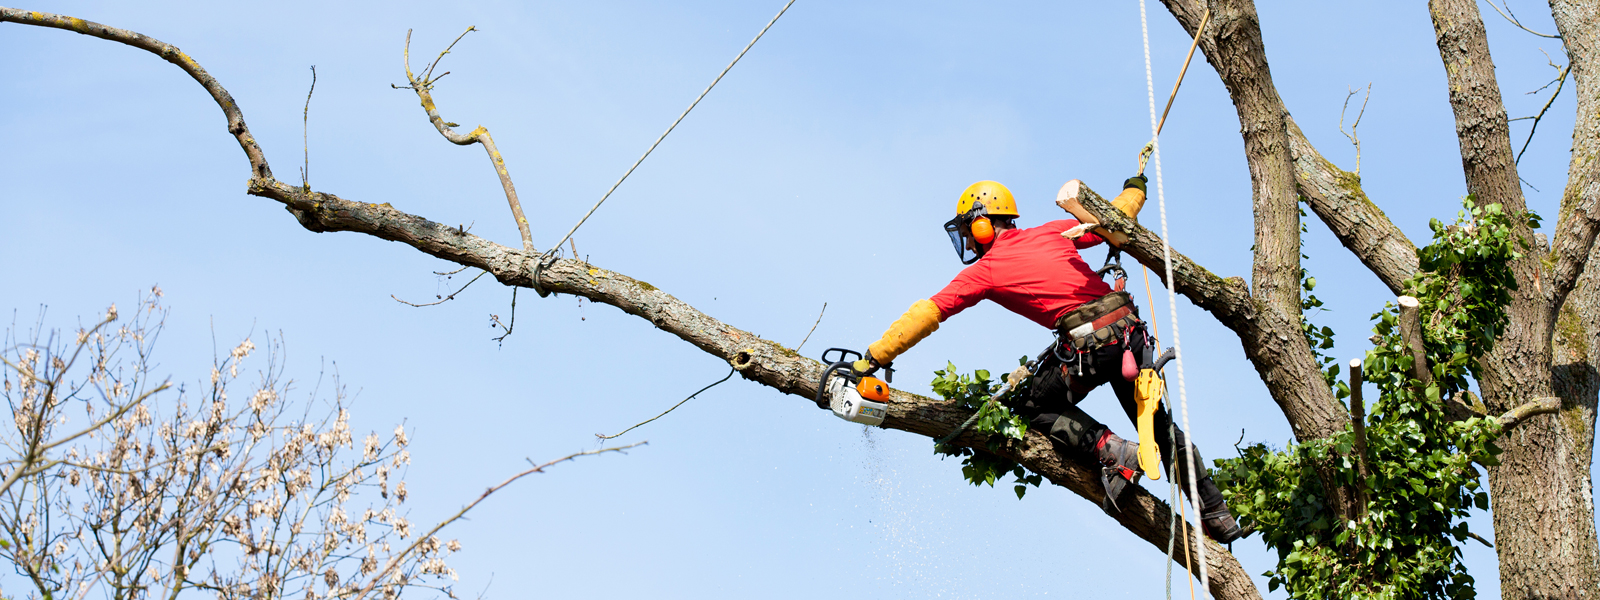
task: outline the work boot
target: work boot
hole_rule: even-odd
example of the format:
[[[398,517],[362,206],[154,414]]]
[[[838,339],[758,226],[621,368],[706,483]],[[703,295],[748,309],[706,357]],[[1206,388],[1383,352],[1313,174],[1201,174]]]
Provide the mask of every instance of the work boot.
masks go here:
[[[1206,534],[1218,543],[1227,544],[1251,534],[1254,529],[1244,529],[1239,526],[1211,477],[1207,476],[1198,482],[1201,499],[1201,525]]]
[[[1208,537],[1222,544],[1229,544],[1253,533],[1253,529],[1242,529],[1225,504],[1213,510],[1202,510],[1202,528]]]
[[[1117,501],[1131,484],[1136,484],[1141,475],[1138,469],[1138,444],[1123,439],[1106,429],[1095,443],[1094,455],[1102,465],[1101,479],[1106,493],[1102,508],[1110,515],[1121,509],[1117,506]]]

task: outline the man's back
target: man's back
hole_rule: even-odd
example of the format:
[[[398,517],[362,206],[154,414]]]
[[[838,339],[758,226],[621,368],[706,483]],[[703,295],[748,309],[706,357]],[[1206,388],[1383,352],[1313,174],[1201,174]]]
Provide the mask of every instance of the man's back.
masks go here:
[[[1112,290],[1094,271],[1077,251],[1100,243],[1103,239],[1089,232],[1076,240],[1062,238],[1061,233],[1079,224],[1077,220],[1057,220],[1032,228],[1000,232],[994,244],[980,260],[965,269],[943,290],[931,298],[944,320],[986,298],[1047,328],[1053,328],[1059,317],[1085,303],[1109,294]]]

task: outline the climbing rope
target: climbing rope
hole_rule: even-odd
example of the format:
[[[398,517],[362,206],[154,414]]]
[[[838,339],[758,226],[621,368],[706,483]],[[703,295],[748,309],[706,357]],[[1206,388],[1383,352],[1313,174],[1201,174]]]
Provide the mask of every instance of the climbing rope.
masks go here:
[[[1191,431],[1189,420],[1180,336],[1176,306],[1171,250],[1169,242],[1168,223],[1160,158],[1159,135],[1163,122],[1157,118],[1150,56],[1147,17],[1145,1],[1139,0],[1140,20],[1146,72],[1147,89],[1153,137],[1150,143],[1151,159],[1155,167],[1158,204],[1160,211],[1162,246],[1165,266],[1169,309],[1178,378],[1179,395],[1184,431]],[[1198,560],[1203,594],[1209,598],[1209,577],[1205,555],[1206,549],[1200,528],[1195,528],[1195,540],[1198,551]],[[1189,483],[1189,499],[1198,499],[1198,471],[1193,452],[1185,451],[1191,476]],[[1195,36],[1196,44],[1203,30],[1197,30]],[[1177,484],[1174,477],[1169,485]],[[1175,85],[1173,95],[1178,90]]]
[[[541,267],[559,252],[561,245],[565,243],[631,174],[712,89],[790,7],[796,0],[790,0],[780,10],[721,72],[713,81],[658,138],[602,197],[569,231],[565,236],[540,257],[539,263]],[[537,272],[534,280],[537,284]]]

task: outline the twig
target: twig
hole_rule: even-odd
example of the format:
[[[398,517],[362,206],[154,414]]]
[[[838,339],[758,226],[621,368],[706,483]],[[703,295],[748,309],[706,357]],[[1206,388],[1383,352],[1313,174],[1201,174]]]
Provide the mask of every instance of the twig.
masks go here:
[[[625,430],[617,434],[611,435],[596,434],[596,437],[602,440],[607,440],[619,437],[637,428],[663,417],[705,391],[715,386],[728,380],[734,373],[738,369],[730,369],[728,375],[717,381],[702,388],[657,416],[632,426]]]
[[[379,584],[393,575],[403,559],[445,527],[462,518],[470,511],[493,494],[526,476],[542,472],[546,469],[557,464],[573,460],[580,456],[593,455],[611,452],[622,452],[648,443],[646,440],[631,445],[579,452],[525,470],[486,490],[475,500],[460,510],[453,516],[441,522],[427,532],[421,535],[401,552],[391,557],[382,571],[372,579],[357,593],[350,597],[351,600],[360,600],[367,597]]]
[[[314,92],[316,77],[315,67],[313,64],[310,68],[312,75],[312,80],[306,100],[303,112],[303,139],[304,165],[301,171],[303,189],[310,191],[309,180],[309,154],[308,133],[309,103]]]
[[[513,287],[513,296],[511,302],[510,323],[501,325],[497,315],[491,315],[492,320],[496,326],[501,326],[505,333],[498,337],[492,339],[498,343],[503,344],[503,340],[511,334],[514,328],[517,288]]]
[[[820,322],[821,319],[825,313],[827,304],[825,301],[817,319],[813,326],[799,345],[795,348],[795,352],[798,354],[803,345],[808,341],[810,336],[814,331]]]
[[[471,267],[469,266],[462,266],[462,267],[453,271],[445,272],[434,272],[435,275],[448,277],[452,275],[457,274]]]
[[[1344,107],[1341,111],[1341,117],[1339,127],[1340,132],[1346,136],[1356,148],[1356,157],[1354,174],[1358,177],[1360,172],[1361,148],[1357,128],[1370,98],[1371,83],[1369,83],[1363,103],[1354,122],[1353,122],[1349,133],[1345,133],[1343,126],[1345,116],[1350,98],[1356,93],[1350,88],[1344,103]]]
[[[1564,87],[1564,82],[1570,72],[1570,64],[1563,66],[1556,66],[1552,60],[1550,64],[1558,69],[1558,77],[1550,83],[1556,84],[1557,88],[1539,112],[1537,116],[1533,117],[1533,123],[1524,145],[1518,153],[1514,162],[1519,164],[1521,157],[1530,145],[1536,131],[1537,126],[1542,118],[1550,108]],[[1548,84],[1529,94],[1536,93],[1547,87],[1551,84]]]
[[[1499,6],[1496,6],[1493,0],[1486,2],[1499,13],[1504,18],[1516,26],[1528,32],[1537,36],[1555,39],[1563,39],[1558,35],[1554,35],[1544,34],[1533,30],[1521,24],[1519,20],[1514,17],[1514,14],[1510,14],[1510,9],[1508,4],[1503,12]]]
[[[438,305],[451,300],[488,272],[484,270],[456,291],[432,303],[418,304],[402,300],[391,294],[391,298],[403,304],[415,307],[422,307]]]
[[[1465,534],[1469,537],[1478,541],[1486,546],[1491,549],[1495,548],[1492,543],[1478,535],[1469,531]]]

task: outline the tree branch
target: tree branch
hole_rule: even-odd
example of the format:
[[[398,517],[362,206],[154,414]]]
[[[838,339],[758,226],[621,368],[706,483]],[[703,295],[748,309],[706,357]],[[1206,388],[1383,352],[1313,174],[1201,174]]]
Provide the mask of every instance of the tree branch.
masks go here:
[[[1274,311],[1296,316],[1300,315],[1300,257],[1299,216],[1294,164],[1287,127],[1287,113],[1272,80],[1254,4],[1249,0],[1216,0],[1203,3],[1196,0],[1162,0],[1190,36],[1195,36],[1209,4],[1213,23],[1199,38],[1206,57],[1221,77],[1237,110],[1252,182],[1255,242],[1252,276],[1254,298]]]
[[[1592,251],[1600,224],[1596,224],[1596,214],[1600,212],[1600,80],[1595,73],[1600,47],[1600,6],[1584,0],[1553,0],[1550,4],[1554,21],[1562,38],[1568,57],[1567,68],[1575,86],[1576,110],[1568,178],[1552,243],[1555,264],[1551,278],[1555,296],[1550,310],[1558,314]]]
[[[1161,238],[1138,224],[1081,182],[1073,181],[1064,186],[1061,194],[1083,206],[1105,230],[1129,237],[1122,249],[1148,267],[1168,286],[1211,314],[1239,336],[1244,350],[1289,421],[1297,437],[1302,441],[1327,437],[1343,431],[1349,420],[1348,414],[1326,386],[1321,385],[1322,375],[1300,330],[1298,309],[1293,313],[1258,310],[1259,304],[1239,277],[1221,278],[1173,249],[1173,282],[1166,281]]]
[[[26,11],[0,6],[0,21],[66,30],[121,43],[150,52],[181,68],[208,92],[227,118],[228,130],[237,140],[250,163],[253,177],[273,178],[262,151],[246,126],[239,108],[229,93],[195,61],[176,47],[138,33],[72,17],[37,11]]]
[[[1316,150],[1293,120],[1288,118],[1291,149],[1294,154],[1297,188],[1309,207],[1348,249],[1360,260],[1395,294],[1405,292],[1403,283],[1417,271],[1416,247],[1365,194],[1358,175],[1340,169]]]
[[[1536,415],[1557,413],[1561,408],[1561,400],[1557,397],[1543,397],[1524,404],[1510,410],[1501,415],[1498,419],[1503,431],[1508,430]]]
[[[1489,50],[1486,35],[1475,0],[1431,0],[1429,6],[1441,58],[1446,69],[1450,103],[1455,116],[1457,134],[1468,191],[1480,206],[1495,203],[1501,204],[1509,213],[1516,214],[1526,210],[1509,137],[1508,121]],[[1524,225],[1519,232],[1531,242],[1531,233]]]
[[[526,219],[504,161],[486,128],[480,125],[465,135],[457,133],[452,128],[457,124],[445,122],[439,114],[430,92],[434,84],[449,72],[433,77],[433,70],[443,58],[466,34],[476,30],[474,26],[470,26],[431,63],[420,78],[413,74],[409,65],[409,50],[411,33],[408,29],[404,54],[406,75],[409,85],[406,87],[415,91],[430,121],[447,140],[458,145],[481,144],[488,154],[495,169],[517,224],[525,253],[534,254],[529,224]]]
[[[1396,294],[1403,293],[1402,282],[1416,271],[1415,247],[1365,194],[1356,175],[1339,169],[1317,152],[1294,122],[1276,91],[1262,88],[1271,86],[1268,64],[1253,6],[1246,0],[1232,0],[1238,6],[1216,7],[1221,17],[1201,46],[1238,107],[1242,126],[1248,141],[1251,131],[1277,128],[1280,114],[1293,167],[1294,188],[1335,235]],[[1193,33],[1205,8],[1200,0],[1162,0],[1185,30]],[[1294,271],[1293,314],[1298,314],[1298,267]],[[1247,158],[1251,158],[1254,178],[1257,163],[1247,148]],[[1282,249],[1298,258],[1299,247]],[[1299,228],[1287,226],[1296,236]],[[1249,101],[1252,109],[1247,111],[1244,101]]]

